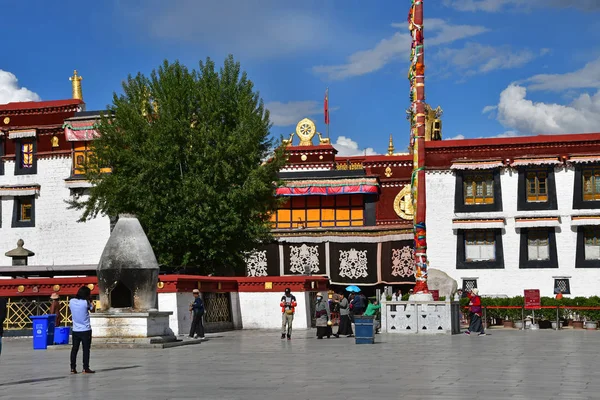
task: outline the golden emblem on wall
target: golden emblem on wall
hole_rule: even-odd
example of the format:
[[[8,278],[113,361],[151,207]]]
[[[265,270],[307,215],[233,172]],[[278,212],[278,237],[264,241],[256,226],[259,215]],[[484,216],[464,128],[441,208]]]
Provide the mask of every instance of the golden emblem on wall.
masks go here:
[[[303,118],[297,125],[296,130],[296,134],[300,140],[299,146],[308,146],[312,145],[312,140],[316,133],[316,127],[314,122],[308,118]]]
[[[393,173],[392,172],[391,168],[388,166],[387,168],[386,166],[385,172],[385,176],[389,178],[390,177],[391,177]]]
[[[90,290],[94,290],[94,286],[95,288],[94,284],[88,284],[87,286]]]
[[[51,140],[51,144],[53,148],[55,148],[59,147],[59,138],[57,136],[53,136]]]
[[[3,121],[5,123],[3,124],[8,124],[10,123],[10,119],[9,117],[5,117]]]
[[[395,198],[393,206],[394,210],[399,217],[406,220],[414,220],[414,209],[412,200],[411,187],[408,183],[397,195]]]
[[[53,289],[54,292],[56,292],[60,291],[60,287],[61,289],[60,285],[56,284],[57,285],[54,285],[52,289]]]
[[[164,286],[164,282],[159,282],[161,281],[157,282],[157,287],[158,289],[162,289]]]

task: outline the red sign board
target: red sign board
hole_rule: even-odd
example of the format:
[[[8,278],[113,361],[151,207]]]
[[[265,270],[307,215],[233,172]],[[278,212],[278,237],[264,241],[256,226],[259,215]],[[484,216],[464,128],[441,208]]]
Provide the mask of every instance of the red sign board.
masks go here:
[[[540,293],[539,289],[530,289],[528,290],[524,290],[525,304],[525,309],[540,309],[541,307],[541,300]]]
[[[432,294],[434,302],[435,301],[439,301],[439,290],[430,290],[431,295]]]

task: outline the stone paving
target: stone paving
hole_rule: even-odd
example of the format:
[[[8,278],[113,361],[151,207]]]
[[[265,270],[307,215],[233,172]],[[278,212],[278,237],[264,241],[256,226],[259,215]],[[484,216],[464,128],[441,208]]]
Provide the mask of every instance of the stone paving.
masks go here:
[[[32,351],[30,341],[5,339],[3,353],[0,359],[0,399],[169,399],[238,400],[273,399],[284,400],[307,399],[449,399],[600,399],[600,369],[597,362],[600,349],[600,331],[522,331],[492,330],[492,336],[482,337],[461,335],[449,336],[417,336],[377,335],[375,345],[355,345],[352,338],[316,340],[314,331],[295,332],[292,342],[280,340],[278,331],[240,331],[209,335],[209,340],[199,345],[168,349],[92,350],[91,366],[98,372],[94,375],[69,375],[68,349],[51,351]]]

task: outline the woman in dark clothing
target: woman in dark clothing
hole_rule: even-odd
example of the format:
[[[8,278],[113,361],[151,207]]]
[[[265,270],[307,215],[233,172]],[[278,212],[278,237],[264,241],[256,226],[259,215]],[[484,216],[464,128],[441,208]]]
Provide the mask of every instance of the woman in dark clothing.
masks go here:
[[[349,306],[349,301],[345,298],[343,293],[340,295],[341,299],[339,300],[340,320],[337,333],[335,336],[339,338],[340,335],[345,335],[348,337],[352,336],[353,334],[350,317],[349,315],[350,311]]]
[[[318,339],[322,339],[326,335],[328,339],[332,335],[331,322],[331,316],[329,306],[327,300],[324,299],[322,294],[318,293],[316,298],[317,302],[315,308],[315,314],[317,330],[317,335]]]

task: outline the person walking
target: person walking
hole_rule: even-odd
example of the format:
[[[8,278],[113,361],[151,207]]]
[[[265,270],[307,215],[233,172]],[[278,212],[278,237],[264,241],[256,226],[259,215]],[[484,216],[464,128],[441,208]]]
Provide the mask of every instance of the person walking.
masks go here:
[[[0,298],[0,356],[2,352],[2,342],[4,326],[4,322],[6,318],[7,314],[7,300],[4,298]]]
[[[287,340],[291,340],[293,317],[294,319],[295,307],[297,306],[297,302],[295,296],[291,294],[291,288],[286,288],[283,295],[281,299],[280,306],[282,310],[282,322],[281,339],[285,339],[287,336]]]
[[[72,348],[70,356],[71,371],[72,375],[77,373],[76,365],[77,355],[81,344],[83,348],[83,374],[92,374],[96,372],[91,370],[89,365],[90,353],[92,338],[92,331],[90,321],[90,311],[94,311],[95,307],[91,299],[91,290],[86,286],[82,286],[78,291],[76,297],[71,299],[69,303],[69,307],[71,311],[73,324],[72,335]]]
[[[189,310],[192,314],[192,320],[189,337],[191,338],[204,340],[205,338],[203,323],[202,319],[205,311],[205,307],[203,301],[200,296],[200,292],[198,289],[194,289],[192,293],[193,293],[194,299],[190,306]]]
[[[321,339],[326,335],[328,339],[332,335],[331,322],[331,315],[329,305],[327,301],[323,297],[322,293],[317,293],[316,300],[315,313],[317,332],[317,338]]]
[[[360,293],[356,293],[358,294],[355,294],[351,302],[352,306],[352,311],[354,315],[359,315],[360,317],[364,311],[365,305],[363,297]]]
[[[341,293],[340,294],[339,306],[340,320],[337,333],[335,335],[338,339],[342,335],[349,337],[353,336],[352,325],[351,327],[349,300],[343,295],[345,294]]]
[[[55,327],[58,327],[62,321],[62,317],[60,311],[61,306],[60,305],[59,297],[58,293],[54,292],[50,297],[51,301],[50,309],[49,310],[49,314],[53,314],[56,316],[55,319]]]
[[[477,288],[473,288],[470,292],[467,292],[467,296],[470,300],[469,304],[470,308],[470,322],[469,327],[465,334],[470,335],[472,332],[479,333],[479,336],[486,336],[483,326],[481,317],[482,315],[481,299]]]

